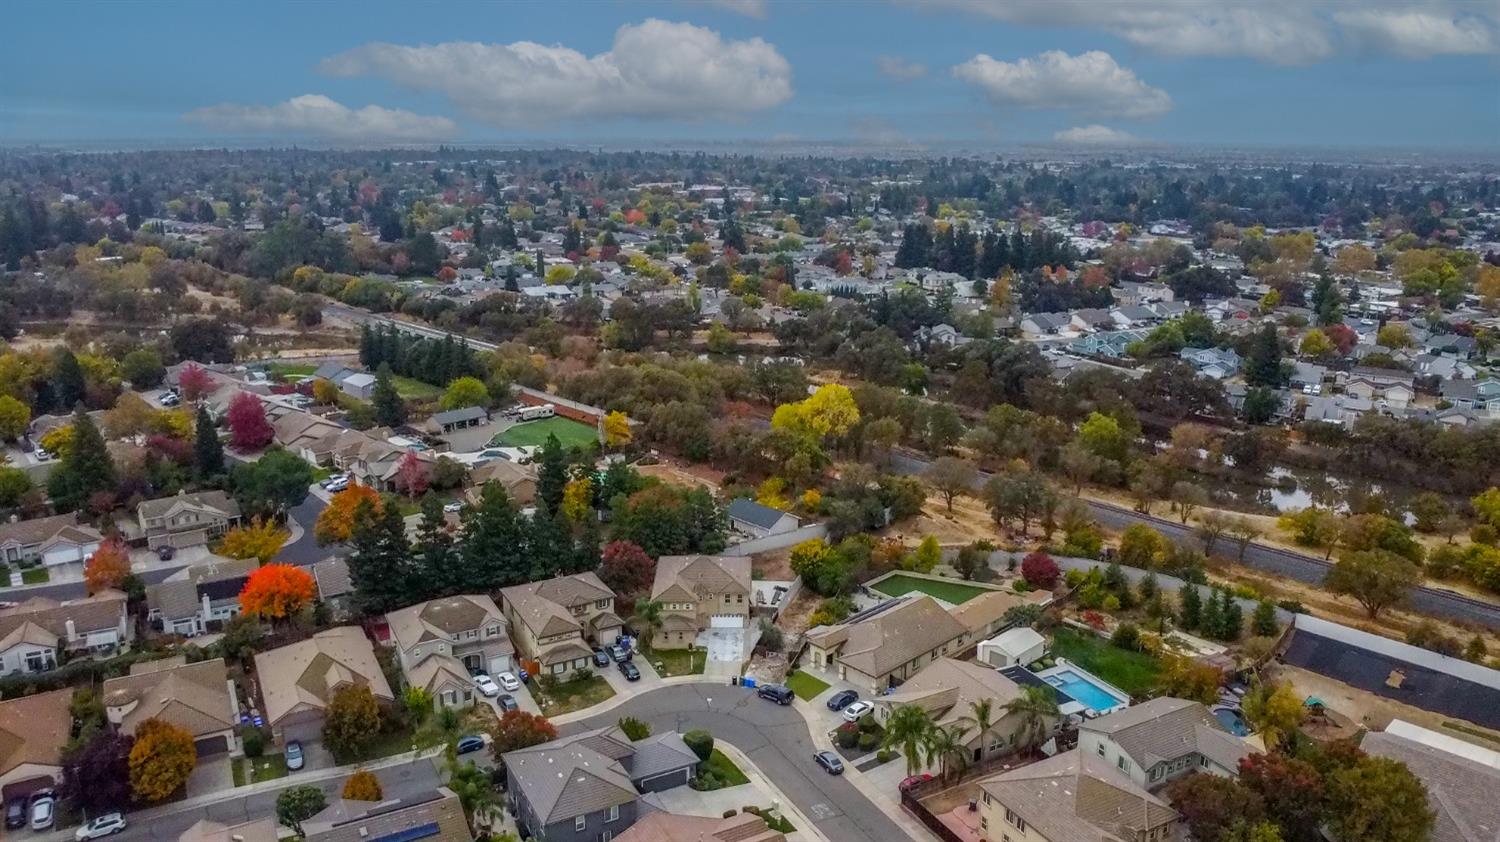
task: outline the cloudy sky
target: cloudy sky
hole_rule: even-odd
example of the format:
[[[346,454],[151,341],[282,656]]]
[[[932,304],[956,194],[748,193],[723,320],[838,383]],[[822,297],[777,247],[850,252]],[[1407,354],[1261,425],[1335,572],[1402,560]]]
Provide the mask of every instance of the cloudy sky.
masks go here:
[[[1500,0],[698,0],[470,3],[296,3],[261,0],[255,3],[21,3],[8,9],[6,48],[0,55],[0,143],[300,142],[338,144],[537,141],[762,140],[1015,143],[1461,147],[1496,148],[1500,135]]]

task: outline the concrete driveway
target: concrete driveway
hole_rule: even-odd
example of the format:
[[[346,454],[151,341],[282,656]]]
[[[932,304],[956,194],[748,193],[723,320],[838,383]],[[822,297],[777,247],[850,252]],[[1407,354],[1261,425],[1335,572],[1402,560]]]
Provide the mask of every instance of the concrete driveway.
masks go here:
[[[608,667],[596,668],[596,672],[603,676],[617,695],[632,695],[662,686],[662,679],[654,667],[642,653],[637,650],[632,660],[642,676],[638,681],[628,681],[620,671],[617,664],[612,662]]]
[[[206,757],[200,757],[186,784],[186,796],[190,798],[233,789],[233,778],[232,761],[228,753]]]

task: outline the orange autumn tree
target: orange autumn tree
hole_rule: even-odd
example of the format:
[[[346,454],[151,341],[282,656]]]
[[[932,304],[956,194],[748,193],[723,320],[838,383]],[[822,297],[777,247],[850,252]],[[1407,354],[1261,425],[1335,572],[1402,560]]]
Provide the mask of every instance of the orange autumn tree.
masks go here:
[[[315,526],[315,538],[319,544],[342,543],[348,541],[352,532],[354,511],[361,501],[368,499],[374,507],[377,514],[381,511],[382,503],[379,495],[372,487],[351,483],[346,489],[333,495],[328,506],[319,514]]]
[[[131,572],[131,565],[128,552],[122,540],[117,536],[112,536],[103,542],[85,564],[84,577],[88,594],[93,594],[106,589],[119,589]]]
[[[302,568],[287,564],[270,564],[261,567],[252,572],[240,594],[239,599],[242,610],[247,614],[277,622],[287,620],[297,615],[313,601],[317,589],[312,575]]]

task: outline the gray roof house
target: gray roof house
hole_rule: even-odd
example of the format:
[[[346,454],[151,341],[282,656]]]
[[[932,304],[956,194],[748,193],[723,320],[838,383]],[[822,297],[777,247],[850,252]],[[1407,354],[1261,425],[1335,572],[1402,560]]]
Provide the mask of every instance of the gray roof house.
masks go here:
[[[687,784],[695,774],[699,760],[674,731],[631,742],[616,726],[584,733],[503,754],[509,803],[524,834],[554,842],[592,842],[624,832],[640,817],[640,794],[661,791]]]
[[[1237,775],[1239,762],[1256,750],[1250,744],[1229,733],[1207,707],[1198,702],[1170,697],[1159,697],[1082,724],[1079,731],[1079,751],[1105,760],[1141,787],[1155,789],[1178,777],[1197,771],[1208,772],[1231,777]]]
[[[795,515],[766,506],[748,498],[741,498],[732,500],[726,510],[732,526],[738,531],[756,537],[792,531],[800,527],[800,519]]]
[[[148,619],[159,624],[165,633],[195,636],[211,630],[210,624],[221,623],[240,613],[239,595],[249,576],[259,565],[258,559],[226,559],[209,564],[193,566],[160,583],[146,587]]]
[[[64,564],[84,561],[97,550],[102,540],[101,534],[91,526],[79,524],[75,514],[70,513],[0,524],[0,556],[7,565],[36,560],[49,567]]]
[[[1385,731],[1366,734],[1359,747],[1370,755],[1396,760],[1404,764],[1426,788],[1428,805],[1436,817],[1430,842],[1480,842],[1500,837],[1500,804],[1493,795],[1500,787],[1500,753],[1396,720]]]
[[[241,521],[241,510],[237,502],[224,491],[207,491],[192,494],[184,493],[142,502],[137,506],[137,523],[133,525],[134,538],[144,537],[151,548],[167,545],[179,548],[206,544],[212,538],[223,534]]]
[[[1119,770],[1100,758],[1077,748],[1047,759],[980,780],[980,817],[988,839],[1040,839],[1049,842],[1113,842],[1175,839],[1178,814],[1165,801],[1148,792]]]

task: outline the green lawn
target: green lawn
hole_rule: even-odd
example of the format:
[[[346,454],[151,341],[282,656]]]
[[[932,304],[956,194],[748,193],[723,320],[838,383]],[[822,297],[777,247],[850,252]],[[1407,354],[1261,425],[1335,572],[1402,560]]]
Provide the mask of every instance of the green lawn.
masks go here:
[[[408,377],[393,374],[391,378],[392,383],[401,397],[408,400],[431,400],[441,396],[443,390],[436,386]]]
[[[958,582],[936,581],[896,573],[876,583],[874,589],[889,596],[898,597],[914,592],[924,593],[954,605],[959,605],[986,592],[985,589],[975,587]]]
[[[514,447],[543,445],[549,435],[556,435],[565,449],[574,446],[585,447],[598,441],[597,431],[594,427],[558,416],[552,418],[520,423],[499,434],[490,444],[494,445]]]
[[[701,769],[705,771],[710,771],[717,777],[724,781],[726,786],[735,786],[750,783],[748,778],[720,749],[714,748],[709,759],[702,764]]]
[[[799,670],[794,672],[786,679],[786,686],[790,689],[800,698],[806,701],[810,701],[829,688],[829,684],[816,677]]]
[[[283,755],[275,754],[253,759],[247,758],[234,758],[232,767],[233,781],[236,787],[284,777],[289,773]]]
[[[281,378],[304,377],[312,375],[317,369],[318,365],[308,364],[298,364],[277,362],[267,364],[264,368],[268,375]]]
[[[666,677],[695,674],[702,674],[706,666],[706,650],[693,650],[681,649],[657,650],[642,648],[642,654],[656,669],[659,675]]]
[[[544,716],[551,717],[587,708],[611,698],[615,693],[607,681],[602,676],[595,675],[581,681],[569,681],[558,684],[552,689],[538,689],[533,693]]]
[[[37,567],[21,571],[23,584],[40,584],[48,582],[50,577],[49,571],[44,567]]]
[[[1150,655],[1115,647],[1107,640],[1066,628],[1060,628],[1054,634],[1051,654],[1069,660],[1132,695],[1138,697],[1146,694],[1157,685],[1161,668],[1160,660]]]

